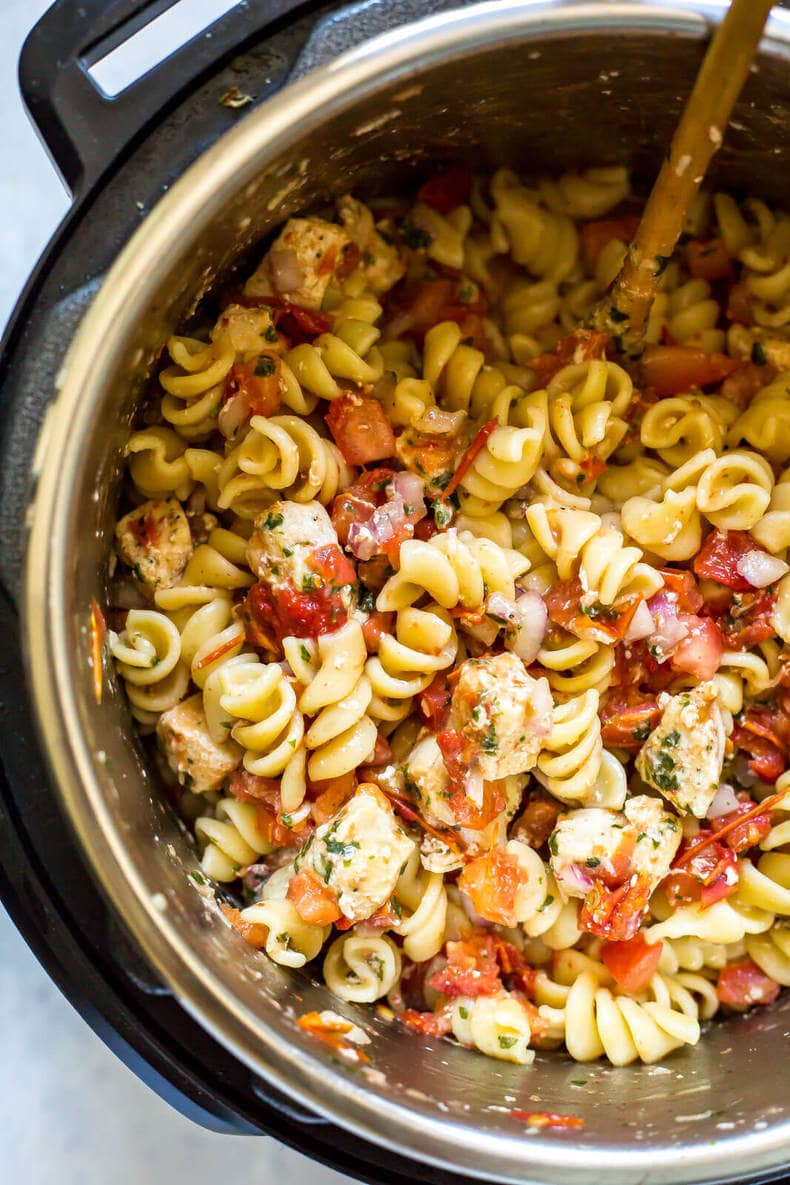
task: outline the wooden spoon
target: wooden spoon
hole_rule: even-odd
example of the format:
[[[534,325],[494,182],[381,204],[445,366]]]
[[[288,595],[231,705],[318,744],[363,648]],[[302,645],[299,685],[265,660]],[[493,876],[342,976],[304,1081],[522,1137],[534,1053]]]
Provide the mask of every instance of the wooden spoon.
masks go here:
[[[648,199],[635,237],[628,249],[625,261],[609,292],[590,316],[592,327],[612,333],[620,353],[637,359],[643,351],[646,322],[663,272],[681,234],[690,203],[698,191],[714,153],[720,147],[732,110],[746,79],[766,21],[774,0],[733,0],[708,49],[672,141],[670,150]]]

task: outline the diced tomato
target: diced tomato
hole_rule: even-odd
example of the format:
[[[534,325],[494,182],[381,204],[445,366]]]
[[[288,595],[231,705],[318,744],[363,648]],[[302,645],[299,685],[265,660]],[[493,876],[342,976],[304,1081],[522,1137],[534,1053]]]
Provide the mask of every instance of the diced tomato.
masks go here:
[[[622,639],[626,632],[640,601],[640,597],[629,597],[612,606],[596,603],[582,607],[583,587],[578,576],[555,584],[543,597],[550,620],[582,639],[611,644]]]
[[[394,612],[382,612],[375,610],[369,614],[362,626],[362,630],[368,653],[378,653],[382,636],[391,635],[393,630]]]
[[[512,835],[536,850],[541,848],[548,840],[556,825],[557,819],[563,808],[556,800],[540,791],[532,793],[522,812],[513,824]]]
[[[662,883],[669,903],[673,908],[683,903],[699,901],[702,907],[706,908],[718,901],[731,895],[737,890],[739,881],[738,865],[733,851],[715,838],[715,832],[705,829],[692,841],[682,840],[671,871]],[[698,851],[690,851],[701,838],[709,838],[709,842]]]
[[[342,916],[335,895],[311,869],[302,869],[290,880],[286,896],[302,919],[309,924],[324,926],[338,921]]]
[[[446,1036],[452,1031],[451,1015],[449,1010],[441,1010],[437,1012],[419,1011],[412,1009],[405,1009],[397,1015],[398,1020],[420,1033],[432,1036]]]
[[[453,435],[443,436],[417,432],[413,429],[407,429],[397,438],[397,455],[406,468],[424,478],[428,486],[427,493],[430,497],[443,496],[443,490],[450,474],[454,472],[460,445],[457,437]]]
[[[446,672],[440,672],[434,678],[430,685],[418,696],[418,711],[422,720],[434,731],[439,731],[443,729],[449,714],[452,695],[452,690]]]
[[[529,997],[534,997],[536,982],[536,970],[528,964],[519,950],[511,943],[504,939],[499,934],[494,934],[494,940],[496,956],[505,985],[510,991],[519,991]]]
[[[712,281],[731,278],[733,273],[732,261],[725,248],[723,241],[719,238],[708,240],[692,239],[685,246],[686,265],[692,277]]]
[[[310,789],[315,798],[311,805],[311,814],[317,827],[331,819],[353,794],[357,785],[356,773],[352,771],[340,777],[330,780],[311,783]]]
[[[353,1055],[356,1061],[368,1063],[370,1059],[364,1051],[349,1043],[343,1039],[345,1035],[350,1033],[353,1027],[351,1023],[338,1019],[334,1019],[316,1011],[311,1011],[299,1017],[297,1021],[299,1027],[329,1046],[348,1055]]]
[[[658,573],[663,577],[665,589],[676,594],[676,604],[679,612],[695,614],[702,608],[704,601],[692,573],[683,569],[659,568]]]
[[[717,995],[721,1004],[738,1011],[745,1011],[754,1006],[771,1004],[780,993],[780,985],[760,969],[752,960],[748,958],[740,962],[731,964],[720,971],[717,983]]]
[[[515,911],[516,898],[519,888],[527,883],[527,874],[515,857],[497,848],[465,865],[458,879],[458,887],[469,896],[477,913],[488,921],[505,926],[514,926],[518,923]]]
[[[336,544],[330,544],[316,549],[310,553],[307,562],[311,569],[327,584],[339,587],[355,584],[356,580],[356,573],[352,563]]]
[[[366,765],[374,768],[390,764],[393,758],[392,750],[386,738],[379,732],[377,736],[373,753]]]
[[[428,978],[428,987],[450,997],[467,996],[472,998],[496,995],[501,989],[500,967],[497,959],[495,942],[492,935],[475,933],[468,937],[455,942],[449,940],[446,944],[447,964]]]
[[[708,354],[696,347],[675,345],[647,345],[641,361],[642,380],[645,386],[651,388],[660,395],[674,395],[718,383],[740,368],[743,364],[720,353]]]
[[[224,902],[220,902],[220,908],[225,917],[232,926],[239,931],[246,942],[257,949],[264,948],[268,939],[269,928],[261,923],[250,923],[242,919],[239,909],[231,906]]]
[[[232,366],[226,378],[223,399],[227,400],[239,393],[247,398],[252,415],[270,416],[274,414],[280,405],[282,394],[280,374],[281,361],[277,354],[263,354],[256,362],[236,363]]]
[[[288,584],[271,587],[263,581],[257,582],[248,592],[244,605],[244,616],[252,623],[257,636],[263,638],[276,638],[280,644],[285,636],[316,637],[340,628],[349,619],[343,589],[356,581],[354,566],[335,543],[313,550],[306,562],[315,574],[310,588],[299,591]]]
[[[596,456],[588,455],[579,462],[579,466],[588,481],[594,481],[603,474],[608,468],[606,461]]]
[[[159,518],[149,510],[130,519],[128,523],[130,532],[138,544],[145,547],[152,547],[158,544],[164,520]]]
[[[344,547],[347,543],[351,526],[355,523],[364,523],[369,521],[378,504],[373,496],[358,492],[359,486],[355,485],[336,496],[332,504],[331,517],[332,524],[337,534],[339,542]]]
[[[471,192],[472,176],[468,166],[455,163],[432,178],[421,187],[418,192],[419,201],[445,215],[458,207],[467,203]]]
[[[738,795],[741,800],[737,808],[714,819],[715,830],[727,826],[746,815],[750,816],[742,823],[737,825],[726,834],[724,841],[731,850],[739,854],[759,844],[771,831],[771,818],[768,812],[757,814],[751,813],[757,805],[746,795]]]
[[[726,316],[728,320],[749,326],[754,324],[754,315],[751,290],[745,282],[741,282],[732,286],[729,293],[726,310]]]
[[[746,408],[760,389],[772,381],[775,374],[774,368],[767,366],[759,366],[752,362],[745,362],[741,369],[734,373],[725,380],[720,389],[721,396],[742,410]]]
[[[748,531],[732,530],[721,530],[715,527],[706,538],[700,551],[694,561],[694,572],[700,577],[714,580],[736,592],[753,591],[753,586],[737,571],[737,563],[746,554],[756,551],[764,551]]]
[[[716,623],[710,618],[696,618],[688,624],[689,634],[681,640],[673,650],[670,661],[674,670],[691,674],[702,681],[711,679],[719,667],[725,648],[724,640]]]
[[[394,571],[386,555],[376,555],[371,560],[358,562],[357,569],[360,581],[367,589],[377,592],[381,590],[389,577]]]
[[[640,932],[628,941],[605,942],[601,949],[601,959],[619,986],[627,992],[636,994],[646,988],[657,968],[662,954],[662,943],[649,944]]]
[[[286,826],[279,821],[282,810],[279,780],[267,778],[251,774],[243,770],[238,770],[233,775],[228,785],[228,792],[234,797],[242,801],[255,804],[257,808],[257,825],[268,842],[276,847],[300,846],[305,838],[305,832],[303,828],[297,831]]]
[[[546,385],[561,369],[569,364],[592,360],[603,360],[606,356],[606,351],[611,341],[611,336],[605,331],[578,329],[560,340],[553,351],[530,359],[528,363],[529,368],[535,371],[541,384]]]
[[[624,883],[613,889],[600,880],[595,880],[579,911],[578,924],[584,930],[612,941],[626,941],[635,937],[648,906],[651,889],[649,878],[643,874],[634,874]]]
[[[594,265],[602,252],[609,243],[615,239],[628,243],[633,239],[640,222],[639,215],[627,214],[622,216],[598,219],[581,224],[580,233],[581,255],[587,265]]]
[[[488,439],[498,426],[498,420],[490,420],[480,428],[474,439],[462,455],[453,475],[442,496],[445,501],[450,498],[473,464],[476,458],[485,446]]]
[[[748,766],[760,780],[769,783],[775,783],[787,767],[787,750],[772,739],[749,727],[746,722],[736,722],[731,735],[732,744],[749,754]]]
[[[484,781],[482,802],[479,806],[465,793],[470,763],[475,755],[475,748],[455,729],[445,729],[437,734],[437,742],[450,780],[450,807],[457,821],[461,826],[473,830],[484,830],[504,808],[506,799],[498,782]]]
[[[266,298],[271,303],[277,306],[277,326],[296,344],[311,340],[318,335],[331,331],[332,323],[331,318],[317,311],[306,309],[294,304],[285,298]]]
[[[509,1113],[511,1117],[538,1129],[549,1128],[564,1130],[584,1129],[586,1120],[576,1116],[544,1111],[529,1111],[517,1109],[511,1109]]]
[[[439,531],[434,519],[430,516],[426,516],[417,523],[414,529],[414,538],[423,541],[427,541],[434,537]]]
[[[625,692],[610,692],[600,710],[602,725],[601,737],[605,746],[625,749],[631,751],[638,750],[658,723],[662,713],[656,698],[642,695],[636,688],[630,688]]]
[[[776,601],[776,594],[764,591],[749,593],[737,594],[726,593],[723,600],[707,598],[706,609],[716,621],[730,649],[745,650],[775,635],[776,631],[772,619]]]
[[[392,457],[395,452],[395,437],[390,423],[382,406],[376,399],[353,392],[349,392],[332,401],[324,419],[345,460],[351,465],[365,465],[375,461]]]

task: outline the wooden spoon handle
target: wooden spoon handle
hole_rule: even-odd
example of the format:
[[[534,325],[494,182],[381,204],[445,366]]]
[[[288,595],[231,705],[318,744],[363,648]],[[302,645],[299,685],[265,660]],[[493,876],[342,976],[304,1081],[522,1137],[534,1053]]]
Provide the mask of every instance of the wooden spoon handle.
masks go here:
[[[592,326],[612,333],[621,352],[633,358],[641,354],[647,318],[663,272],[681,233],[690,203],[698,191],[712,157],[721,144],[733,107],[746,79],[774,0],[733,0],[708,49],[673,138],[669,153],[650,194],[638,230],[611,290],[592,313]]]

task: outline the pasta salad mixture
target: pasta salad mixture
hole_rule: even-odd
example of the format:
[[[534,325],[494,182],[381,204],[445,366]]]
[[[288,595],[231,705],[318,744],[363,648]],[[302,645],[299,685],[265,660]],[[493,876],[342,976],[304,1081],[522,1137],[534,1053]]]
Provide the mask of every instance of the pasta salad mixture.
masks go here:
[[[445,1034],[494,1058],[528,1064],[537,1050],[564,1047],[573,1059],[652,1062],[699,1038],[701,1020],[771,1002],[790,977],[790,716],[790,327],[790,220],[759,201],[714,194],[696,202],[676,256],[667,260],[641,361],[621,365],[616,338],[580,327],[617,272],[639,217],[624,168],[600,168],[528,185],[506,168],[483,180],[454,165],[422,186],[416,200],[339,198],[335,211],[289,219],[254,272],[191,336],[172,336],[154,400],[128,442],[127,511],[117,523],[110,647],[140,730],[155,735],[161,772],[194,830],[204,876],[224,886],[226,919],[274,962],[294,969],[314,961],[341,1000],[379,1005],[417,1033]]]

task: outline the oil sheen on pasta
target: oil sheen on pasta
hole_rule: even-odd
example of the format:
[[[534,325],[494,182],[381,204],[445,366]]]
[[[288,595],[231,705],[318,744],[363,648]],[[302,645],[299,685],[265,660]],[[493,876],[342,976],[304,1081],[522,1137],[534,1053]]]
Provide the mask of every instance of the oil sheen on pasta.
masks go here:
[[[790,978],[790,813],[757,805],[789,784],[790,684],[786,663],[790,622],[790,219],[757,201],[708,194],[695,205],[676,256],[667,260],[641,363],[622,368],[615,339],[579,328],[618,270],[639,214],[624,168],[609,167],[528,184],[507,169],[482,179],[455,165],[427,182],[414,200],[340,198],[335,209],[289,220],[252,274],[226,297],[219,316],[170,341],[151,401],[127,445],[126,501],[117,528],[110,646],[136,722],[157,747],[163,780],[194,829],[204,876],[223,886],[225,917],[264,957],[294,969],[310,963],[341,1000],[387,1004],[406,1032],[442,1034],[492,1057],[527,1065],[538,1050],[564,1047],[573,1059],[653,1062],[700,1038],[700,1024],[719,1011],[770,1003]]]

